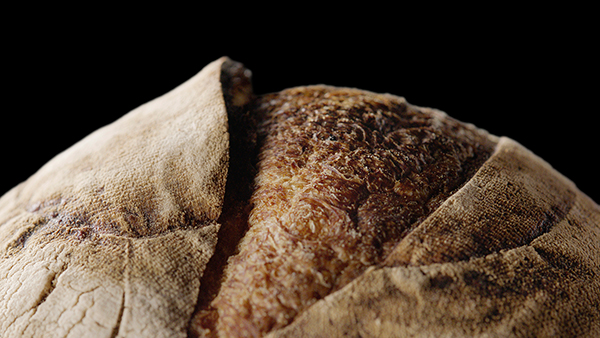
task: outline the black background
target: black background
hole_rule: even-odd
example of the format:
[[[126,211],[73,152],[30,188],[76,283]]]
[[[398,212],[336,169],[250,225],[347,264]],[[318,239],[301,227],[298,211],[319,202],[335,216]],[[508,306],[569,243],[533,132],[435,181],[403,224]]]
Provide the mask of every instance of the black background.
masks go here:
[[[151,14],[134,10],[121,15],[121,9],[72,10],[52,8],[51,14],[38,8],[35,15],[21,14],[4,32],[4,81],[1,136],[2,156],[0,194],[26,179],[51,158],[96,129],[113,121],[134,108],[170,90],[194,75],[210,62],[225,55],[243,63],[252,70],[255,93],[266,93],[298,85],[321,84],[353,87],[403,96],[412,104],[437,108],[462,121],[472,123],[494,134],[513,138],[550,163],[596,201],[600,201],[597,185],[598,122],[596,118],[598,90],[597,51],[593,48],[598,39],[593,23],[585,18],[586,9],[463,8],[425,8],[415,11],[404,8],[360,7],[348,12],[337,8],[327,12],[317,5],[303,10],[244,8],[229,4],[218,9],[154,8]]]

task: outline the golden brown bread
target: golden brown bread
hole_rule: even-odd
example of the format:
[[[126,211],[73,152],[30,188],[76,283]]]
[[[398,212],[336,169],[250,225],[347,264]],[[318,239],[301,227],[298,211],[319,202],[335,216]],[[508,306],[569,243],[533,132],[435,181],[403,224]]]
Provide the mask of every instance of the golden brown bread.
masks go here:
[[[352,89],[321,86],[301,87],[253,98],[247,69],[223,57],[174,90],[142,106],[58,155],[29,179],[0,198],[0,331],[6,337],[184,337],[226,335],[281,337],[429,337],[433,336],[480,337],[594,336],[600,329],[600,207],[549,165],[516,142],[456,121],[439,111],[409,105],[402,98]]]
[[[259,97],[249,110],[256,122],[260,154],[248,230],[238,248],[240,252],[230,259],[220,292],[209,308],[200,310],[205,330],[217,330],[220,336],[234,336],[255,337],[288,324],[301,311],[326,295],[339,289],[358,276],[368,267],[382,262],[396,244],[471,176],[492,152],[495,143],[486,132],[452,119],[440,112],[408,105],[402,98],[353,89],[321,86],[295,88]]]

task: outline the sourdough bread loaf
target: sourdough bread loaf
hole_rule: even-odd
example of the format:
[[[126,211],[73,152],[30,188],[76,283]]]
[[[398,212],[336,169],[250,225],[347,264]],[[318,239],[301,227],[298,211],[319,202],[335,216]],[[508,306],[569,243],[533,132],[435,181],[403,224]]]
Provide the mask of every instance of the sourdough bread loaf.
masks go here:
[[[354,89],[323,86],[291,88],[278,93],[260,96],[248,110],[254,121],[258,143],[258,167],[248,221],[248,230],[238,248],[238,253],[229,259],[221,289],[209,310],[218,311],[210,317],[218,318],[216,323],[203,323],[222,336],[260,336],[267,332],[286,326],[302,311],[323,297],[343,287],[370,267],[382,263],[399,241],[469,179],[494,150],[495,138],[483,131],[452,119],[442,112],[413,106],[401,98]]]
[[[0,197],[0,331],[7,337],[425,337],[566,336],[593,337],[600,329],[600,207],[547,163],[510,138],[497,137],[434,109],[417,107],[398,96],[321,85],[292,88],[277,93],[254,95],[247,68],[223,57],[174,90],[138,108],[56,156],[29,179]]]

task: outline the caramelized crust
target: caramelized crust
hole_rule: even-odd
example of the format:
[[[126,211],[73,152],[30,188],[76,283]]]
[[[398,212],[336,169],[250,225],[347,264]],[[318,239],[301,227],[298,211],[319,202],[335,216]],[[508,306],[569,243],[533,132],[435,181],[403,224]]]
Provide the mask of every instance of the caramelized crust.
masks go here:
[[[466,181],[489,155],[495,145],[484,132],[454,120],[437,111],[411,106],[401,98],[351,89],[320,86],[310,86],[291,89],[257,98],[253,113],[258,117],[259,160],[248,230],[238,247],[239,252],[230,258],[218,296],[212,303],[218,334],[223,337],[257,337],[288,324],[305,308],[348,283],[370,266],[380,263],[400,240]]]

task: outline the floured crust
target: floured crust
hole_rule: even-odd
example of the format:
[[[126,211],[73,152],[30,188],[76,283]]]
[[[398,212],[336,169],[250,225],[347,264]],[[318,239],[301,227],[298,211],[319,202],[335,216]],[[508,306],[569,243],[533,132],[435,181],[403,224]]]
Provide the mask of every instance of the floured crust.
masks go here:
[[[0,198],[0,331],[3,337],[65,337],[70,336],[119,337],[185,337],[198,295],[200,280],[217,242],[218,220],[222,211],[229,160],[229,136],[226,104],[222,90],[223,78],[231,81],[243,74],[235,70],[236,64],[223,58],[210,64],[190,80],[166,94],[141,106],[109,125],[96,131],[51,160],[29,179]]]
[[[352,89],[321,86],[301,87],[253,98],[248,69],[222,57],[184,84],[92,134],[44,165],[35,175],[0,198],[0,332],[7,337],[155,337],[238,336],[299,337],[564,336],[595,337],[600,330],[600,258],[600,206],[579,191],[575,185],[521,145],[505,137],[497,138],[436,111],[409,105],[402,98]]]
[[[260,147],[259,161],[248,231],[239,246],[240,252],[229,261],[224,282],[212,306],[218,313],[217,330],[221,336],[259,336],[271,330],[285,326],[301,311],[319,299],[342,287],[362,273],[366,268],[382,261],[400,239],[466,181],[489,155],[496,143],[486,133],[451,119],[441,112],[410,106],[402,98],[346,88],[313,86],[295,88],[260,97],[255,104],[253,112],[259,121],[258,132]]]

